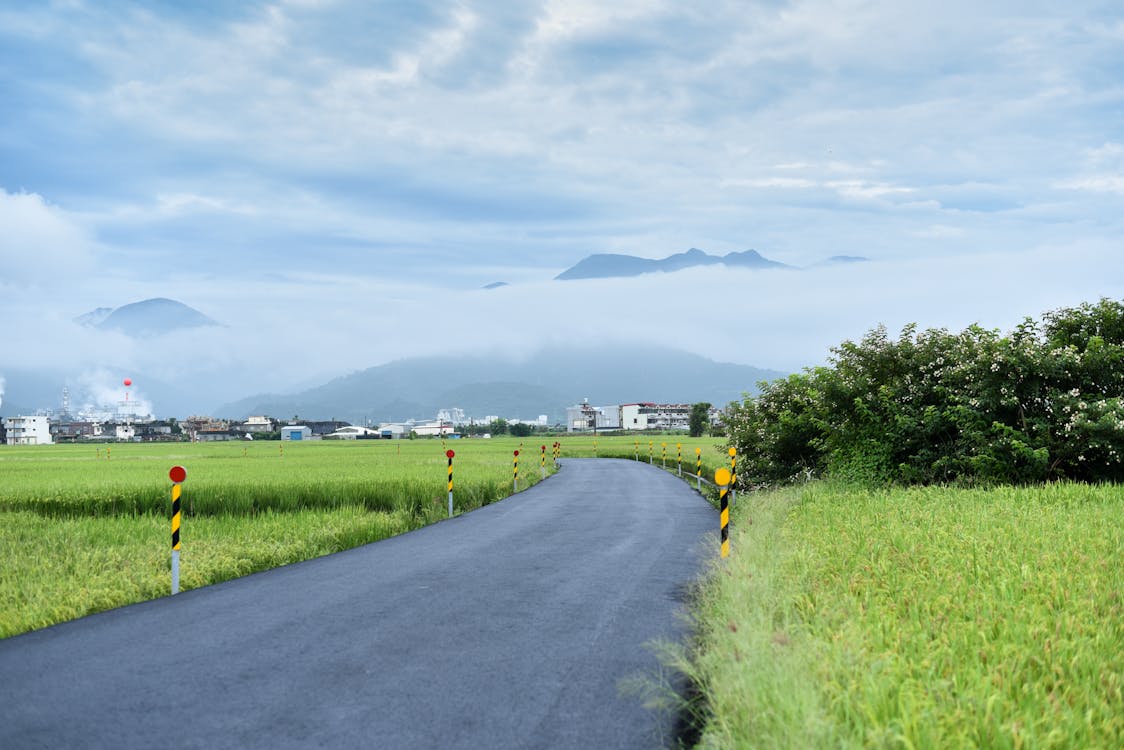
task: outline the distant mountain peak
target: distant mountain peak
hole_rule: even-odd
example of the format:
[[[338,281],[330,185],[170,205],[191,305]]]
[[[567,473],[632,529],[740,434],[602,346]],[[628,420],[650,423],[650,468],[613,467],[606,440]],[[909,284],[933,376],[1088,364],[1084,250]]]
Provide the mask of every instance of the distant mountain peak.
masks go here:
[[[595,254],[588,256],[556,276],[555,280],[593,279],[633,277],[656,272],[673,272],[689,268],[716,265],[759,270],[774,269],[800,270],[797,267],[769,259],[754,249],[731,252],[723,256],[712,255],[698,248],[692,247],[684,252],[673,254],[661,259],[650,259],[622,254]],[[859,256],[837,255],[814,264],[809,267],[861,263],[870,259]]]
[[[485,290],[490,290],[504,287],[509,285],[508,282],[498,281],[486,285],[481,288]]]
[[[166,298],[152,298],[114,308],[100,308],[74,318],[78,324],[105,330],[116,330],[135,338],[154,336],[185,329],[220,325],[218,323],[197,310],[181,302]]]

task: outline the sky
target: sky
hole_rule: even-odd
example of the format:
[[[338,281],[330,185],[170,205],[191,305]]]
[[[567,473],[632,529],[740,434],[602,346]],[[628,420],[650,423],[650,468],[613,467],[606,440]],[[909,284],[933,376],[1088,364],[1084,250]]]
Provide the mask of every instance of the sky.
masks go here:
[[[0,4],[0,377],[14,366],[116,377],[124,371],[212,384],[215,399],[296,388],[404,356],[486,350],[518,357],[544,345],[600,340],[663,342],[720,360],[789,371],[825,362],[833,345],[879,326],[1011,328],[1026,316],[1124,293],[1124,11],[1118,2],[815,0],[680,3],[651,0],[516,2],[91,2],[71,1]],[[616,252],[657,259],[693,247],[717,254],[749,249],[804,270],[777,272],[695,270],[614,281],[556,282],[551,278],[591,253]],[[76,325],[74,316],[152,297],[177,298],[224,326],[140,342]],[[870,258],[854,267],[816,265],[836,254]],[[495,280],[512,286],[483,292]]]

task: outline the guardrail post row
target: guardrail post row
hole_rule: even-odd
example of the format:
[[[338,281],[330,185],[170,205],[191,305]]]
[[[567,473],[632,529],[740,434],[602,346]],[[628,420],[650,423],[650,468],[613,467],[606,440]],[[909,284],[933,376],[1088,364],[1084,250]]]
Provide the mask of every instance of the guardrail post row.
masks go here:
[[[181,505],[182,483],[186,478],[186,470],[181,466],[172,466],[169,472],[169,477],[173,484],[171,493],[172,503],[171,536],[172,551],[171,556],[171,595],[179,593],[180,565],[180,547]]]
[[[448,460],[448,479],[447,483],[448,499],[448,515],[451,519],[453,515],[454,504],[453,503],[453,490],[454,486],[453,475],[453,460],[455,453],[451,448],[445,452]]]
[[[720,548],[720,555],[722,559],[728,557],[730,548],[728,527],[729,521],[728,489],[731,479],[730,471],[721,467],[715,473],[715,483],[720,487],[720,533],[721,537]]]

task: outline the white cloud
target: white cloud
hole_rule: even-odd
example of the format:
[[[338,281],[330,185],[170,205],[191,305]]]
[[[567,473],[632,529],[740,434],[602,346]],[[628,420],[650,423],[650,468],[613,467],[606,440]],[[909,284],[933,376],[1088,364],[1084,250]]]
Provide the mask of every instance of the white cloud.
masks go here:
[[[0,285],[34,283],[48,287],[54,280],[76,276],[89,272],[93,261],[93,243],[86,230],[63,210],[49,204],[39,195],[32,193],[9,193],[0,188],[0,257]]]

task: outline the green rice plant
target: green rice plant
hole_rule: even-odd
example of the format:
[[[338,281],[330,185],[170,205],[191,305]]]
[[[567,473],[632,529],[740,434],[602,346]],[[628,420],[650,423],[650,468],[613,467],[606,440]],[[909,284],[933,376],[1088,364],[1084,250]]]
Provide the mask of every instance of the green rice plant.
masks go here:
[[[704,692],[702,747],[1121,747],[1124,737],[1124,491],[1114,486],[1055,485],[986,491],[939,488],[872,491],[813,484],[801,489],[753,496],[734,511],[731,559],[714,567],[697,606],[697,649],[679,663]]]
[[[0,512],[0,638],[123,605],[170,594],[170,531],[168,521],[154,514],[91,518],[51,518],[24,511]],[[196,518],[183,531],[181,588],[186,590],[338,551],[405,532],[420,525],[419,518],[407,513],[372,512],[358,507],[343,507],[331,510],[296,511],[285,513],[264,512],[252,517],[228,516]]]

